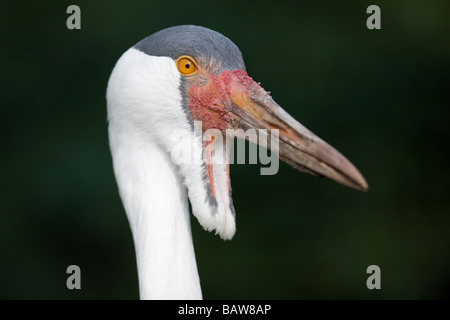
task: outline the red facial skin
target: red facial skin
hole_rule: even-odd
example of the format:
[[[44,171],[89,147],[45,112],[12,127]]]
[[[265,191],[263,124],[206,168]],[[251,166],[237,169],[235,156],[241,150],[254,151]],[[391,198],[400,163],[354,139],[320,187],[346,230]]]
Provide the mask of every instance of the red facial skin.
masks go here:
[[[192,116],[195,121],[202,121],[202,130],[213,129],[218,129],[222,131],[230,127],[230,122],[232,118],[229,106],[231,105],[230,96],[240,96],[248,99],[252,92],[258,92],[263,89],[243,70],[223,71],[219,76],[215,77],[206,72],[203,68],[199,72],[203,78],[207,80],[206,84],[201,85],[191,84],[188,89],[188,98],[189,108]]]

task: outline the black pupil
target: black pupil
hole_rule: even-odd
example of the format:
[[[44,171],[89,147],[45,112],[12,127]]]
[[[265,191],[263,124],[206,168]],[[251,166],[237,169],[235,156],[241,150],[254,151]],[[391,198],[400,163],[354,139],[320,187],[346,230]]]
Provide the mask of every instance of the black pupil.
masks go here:
[[[190,68],[190,64],[188,63],[186,63],[185,66],[185,68],[189,69]]]

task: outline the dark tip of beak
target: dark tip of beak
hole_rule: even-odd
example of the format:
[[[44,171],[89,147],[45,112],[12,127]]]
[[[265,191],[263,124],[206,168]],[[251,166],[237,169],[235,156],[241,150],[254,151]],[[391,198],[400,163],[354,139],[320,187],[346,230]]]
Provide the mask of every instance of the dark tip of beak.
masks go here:
[[[342,184],[363,191],[367,191],[369,187],[365,179],[355,166],[339,152],[299,123],[278,105],[264,89],[250,78],[244,81],[237,77],[229,87],[229,97],[232,106],[231,111],[234,115],[238,128],[245,129],[279,129],[279,158],[297,169],[318,176],[325,176]]]
[[[280,148],[279,153],[281,159],[300,171],[306,172],[318,176],[324,176],[342,184],[361,191],[367,191],[369,187],[365,179],[355,166],[339,152],[327,143],[310,132],[305,132],[302,139],[288,138],[284,135],[280,133]]]

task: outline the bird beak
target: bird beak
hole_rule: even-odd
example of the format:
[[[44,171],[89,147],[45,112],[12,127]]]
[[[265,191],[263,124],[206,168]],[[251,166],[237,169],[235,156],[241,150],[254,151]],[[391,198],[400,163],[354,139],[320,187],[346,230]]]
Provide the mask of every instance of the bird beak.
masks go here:
[[[242,70],[225,71],[223,77],[227,90],[229,101],[229,108],[233,119],[229,124],[235,129],[265,129],[269,131],[275,129],[279,130],[279,158],[297,169],[318,176],[324,176],[342,184],[363,191],[368,191],[368,185],[364,178],[355,166],[339,152],[298,122],[278,105],[265,90]],[[249,136],[244,136],[247,140],[249,140]],[[260,141],[251,141],[256,143]]]

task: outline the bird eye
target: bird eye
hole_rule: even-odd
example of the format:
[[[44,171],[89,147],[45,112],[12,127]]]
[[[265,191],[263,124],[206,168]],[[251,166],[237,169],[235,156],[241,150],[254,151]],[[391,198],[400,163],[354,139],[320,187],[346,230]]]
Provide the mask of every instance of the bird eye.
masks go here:
[[[193,59],[187,56],[182,56],[177,59],[176,64],[179,71],[182,75],[190,75],[197,71],[198,69]]]

